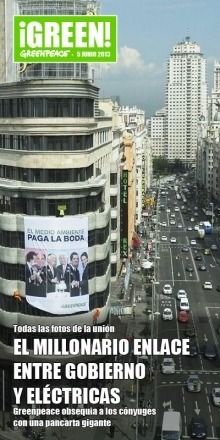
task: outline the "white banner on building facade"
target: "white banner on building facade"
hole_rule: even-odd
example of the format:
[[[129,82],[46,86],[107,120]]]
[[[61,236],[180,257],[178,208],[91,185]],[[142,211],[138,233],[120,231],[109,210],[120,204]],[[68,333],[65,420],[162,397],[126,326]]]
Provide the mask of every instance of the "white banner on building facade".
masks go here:
[[[24,217],[25,237],[25,256],[26,260],[25,269],[26,291],[26,300],[32,306],[52,314],[61,315],[72,314],[83,311],[89,311],[88,270],[88,217],[66,218],[36,217]]]

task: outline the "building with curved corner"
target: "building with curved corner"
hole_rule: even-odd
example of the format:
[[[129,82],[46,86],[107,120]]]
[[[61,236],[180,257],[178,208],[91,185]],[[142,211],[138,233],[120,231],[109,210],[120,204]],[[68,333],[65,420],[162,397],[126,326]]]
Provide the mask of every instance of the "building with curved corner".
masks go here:
[[[9,71],[10,63],[6,63],[10,54],[10,48],[6,43],[9,38],[9,17],[11,13],[24,14],[73,14],[86,14],[98,5],[96,1],[76,0],[62,2],[54,1],[15,0],[10,3],[1,0],[0,9],[3,20],[4,40],[1,44],[4,61],[0,67],[2,83],[0,85],[0,279],[0,343],[6,359],[12,353],[13,339],[13,324],[24,325],[93,325],[95,315],[97,324],[105,324],[108,319],[110,294],[111,264],[110,258],[111,248],[110,166],[112,154],[112,118],[100,113],[98,107],[99,90],[94,84],[92,65],[62,64],[18,66],[17,70]],[[89,293],[88,310],[82,312],[75,307],[74,313],[52,313],[43,309],[40,302],[39,307],[35,307],[26,301],[26,266],[25,221],[39,223],[39,231],[44,230],[51,218],[51,225],[62,225],[62,221],[77,222],[86,218],[88,222],[88,289]],[[31,349],[34,335],[29,334],[28,345]],[[60,250],[58,244],[55,252],[57,257]],[[67,231],[67,236],[71,237],[71,232]]]

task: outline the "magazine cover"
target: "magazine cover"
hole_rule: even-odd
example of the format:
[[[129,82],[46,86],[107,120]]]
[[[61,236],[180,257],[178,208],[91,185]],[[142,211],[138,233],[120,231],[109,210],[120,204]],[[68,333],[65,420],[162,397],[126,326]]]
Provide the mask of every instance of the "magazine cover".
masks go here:
[[[90,440],[124,439],[133,440],[162,440],[199,439],[220,440],[220,100],[219,21],[220,6],[218,0],[138,0],[0,0],[0,336],[0,440],[76,440],[83,438]]]

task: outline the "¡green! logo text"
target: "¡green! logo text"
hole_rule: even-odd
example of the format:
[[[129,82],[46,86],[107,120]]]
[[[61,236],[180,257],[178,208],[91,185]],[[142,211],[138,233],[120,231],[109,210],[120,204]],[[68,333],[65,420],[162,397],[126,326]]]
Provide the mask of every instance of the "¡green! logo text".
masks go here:
[[[19,63],[29,62],[33,63],[50,62],[64,62],[68,63],[73,62],[78,62],[82,63],[89,62],[117,62],[117,20],[116,16],[85,16],[14,16],[14,35],[13,42],[14,62]]]

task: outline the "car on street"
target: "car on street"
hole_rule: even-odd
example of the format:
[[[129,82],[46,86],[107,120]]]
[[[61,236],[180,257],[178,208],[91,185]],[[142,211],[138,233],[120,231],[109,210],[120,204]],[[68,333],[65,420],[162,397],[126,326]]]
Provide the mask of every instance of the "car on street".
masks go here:
[[[179,212],[179,207],[176,206],[174,210],[175,212]]]
[[[217,355],[216,350],[214,345],[210,344],[205,344],[204,348],[202,350],[203,353],[205,358],[211,360],[213,360],[217,358]]]
[[[192,226],[187,226],[187,231],[192,231],[193,230]]]
[[[206,271],[207,269],[206,265],[204,263],[200,263],[198,266],[198,270],[202,271]]]
[[[197,245],[195,238],[194,240],[193,238],[190,242],[191,245]]]
[[[193,266],[191,264],[187,264],[185,267],[185,271],[189,272],[193,272],[194,270]]]
[[[213,286],[212,287],[212,283],[207,281],[208,282],[204,282],[203,287],[205,290],[212,290]]]
[[[170,218],[174,218],[173,219],[175,218],[175,214],[173,213],[171,213]]]
[[[161,366],[161,370],[163,374],[174,374],[175,372],[175,363],[173,359],[174,358],[164,358],[162,363]]]
[[[178,315],[178,321],[182,323],[185,323],[189,322],[190,319],[189,314],[186,310],[181,310]]]
[[[165,320],[172,320],[173,318],[173,313],[171,309],[170,308],[166,308],[163,310],[162,319]]]
[[[161,225],[161,226],[166,227],[167,225],[167,223],[166,222],[162,222]]]
[[[216,406],[220,406],[220,388],[215,387],[215,388],[212,389],[212,400],[214,405]]]
[[[175,225],[175,220],[171,219],[170,221],[170,225]]]
[[[180,223],[178,223],[177,226],[180,230],[181,229],[183,228],[183,225]]]
[[[189,311],[189,302],[187,297],[183,298],[181,298],[180,301],[179,308],[180,310],[184,310]]]
[[[204,255],[211,255],[211,250],[209,248],[205,248],[203,251]]]
[[[185,290],[183,289],[179,289],[176,296],[177,299],[180,300],[183,298],[185,298],[183,299],[187,298],[187,294]]]
[[[184,332],[186,336],[191,337],[195,336],[195,327],[191,324],[187,324]]]
[[[195,222],[195,218],[193,217],[191,217],[190,220],[191,222]]]
[[[207,430],[205,422],[203,418],[199,416],[193,416],[191,420],[190,427],[190,433],[192,438],[199,439],[206,439],[207,435]]]
[[[167,284],[165,284],[163,288],[163,293],[166,294],[172,294],[172,289],[171,285]]]
[[[200,392],[202,387],[202,383],[198,375],[196,374],[190,374],[186,383],[187,385],[187,390],[190,392]]]
[[[196,254],[194,258],[196,261],[202,261],[202,259],[203,259],[201,254]]]
[[[197,231],[199,230],[199,225],[196,224],[194,227],[194,230]]]
[[[183,253],[184,252],[188,252],[189,251],[189,247],[187,245],[183,245],[181,249]]]
[[[161,241],[167,241],[167,236],[161,236]]]
[[[198,353],[198,348],[197,344],[195,340],[191,340],[189,343],[189,355],[187,356],[192,357],[197,357]]]
[[[217,251],[218,249],[217,245],[216,244],[212,244],[211,247],[212,252],[213,251]]]
[[[176,243],[177,241],[176,237],[171,237],[170,239],[170,243]]]

